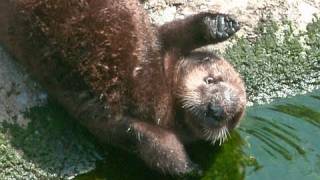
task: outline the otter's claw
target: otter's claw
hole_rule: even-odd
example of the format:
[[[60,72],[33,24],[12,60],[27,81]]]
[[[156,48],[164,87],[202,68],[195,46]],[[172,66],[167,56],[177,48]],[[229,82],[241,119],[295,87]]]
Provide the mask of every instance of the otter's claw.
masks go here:
[[[237,32],[240,28],[240,27],[239,23],[227,15],[219,14],[212,14],[210,15],[205,17],[204,20],[204,24],[206,25],[207,29],[207,34],[212,41],[221,41],[225,40],[230,37]]]

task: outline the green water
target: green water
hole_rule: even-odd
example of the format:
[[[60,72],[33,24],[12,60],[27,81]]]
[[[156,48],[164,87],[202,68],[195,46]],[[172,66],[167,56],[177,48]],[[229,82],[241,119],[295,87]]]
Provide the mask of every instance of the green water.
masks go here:
[[[163,176],[146,168],[141,161],[135,157],[117,149],[107,149],[107,154],[104,161],[98,162],[96,169],[88,173],[74,178],[79,180],[88,179],[102,179],[113,180],[136,179],[142,180],[147,179],[200,179],[204,180],[215,179],[230,179],[235,180],[240,179],[257,180],[275,180],[279,179],[284,180],[288,179],[293,180],[297,179],[312,180],[320,179],[320,90],[317,90],[312,93],[305,95],[279,100],[271,104],[255,106],[248,108],[246,115],[238,129],[231,134],[231,139],[220,147],[216,146],[214,147],[202,142],[202,143],[193,144],[187,147],[189,153],[193,161],[199,164],[204,169],[204,173],[202,177],[185,177],[181,178],[175,177]]]

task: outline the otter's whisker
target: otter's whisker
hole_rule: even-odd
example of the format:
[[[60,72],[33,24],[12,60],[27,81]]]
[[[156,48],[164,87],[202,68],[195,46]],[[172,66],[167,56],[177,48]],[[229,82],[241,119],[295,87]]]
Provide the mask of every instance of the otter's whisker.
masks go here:
[[[227,138],[230,137],[231,139],[231,136],[229,132],[228,128],[226,128]]]

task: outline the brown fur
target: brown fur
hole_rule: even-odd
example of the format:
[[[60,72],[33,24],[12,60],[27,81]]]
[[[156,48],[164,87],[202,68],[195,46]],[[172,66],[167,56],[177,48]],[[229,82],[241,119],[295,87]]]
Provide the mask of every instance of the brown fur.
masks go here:
[[[189,78],[188,74],[199,68],[199,62],[204,67],[200,71],[210,73],[213,77],[218,72],[226,86],[218,84],[216,90],[223,92],[225,87],[231,89],[234,97],[230,106],[223,113],[230,118],[225,122],[230,130],[238,122],[244,110],[245,100],[244,86],[238,75],[229,64],[225,61],[207,54],[195,54],[185,57],[192,49],[211,43],[215,43],[223,40],[228,37],[217,38],[203,22],[203,18],[209,17],[214,19],[217,15],[206,13],[193,16],[186,19],[167,24],[157,29],[150,24],[139,2],[135,0],[22,0],[10,1],[4,0],[0,2],[0,41],[48,90],[49,94],[65,107],[80,123],[86,127],[102,142],[128,149],[134,148],[139,156],[150,166],[156,169],[175,174],[189,173],[195,169],[194,165],[189,159],[180,140],[205,139],[205,135],[198,135],[205,123],[200,125],[195,122],[199,117],[185,109],[180,97],[184,97],[188,91],[184,91]],[[224,96],[220,95],[221,101],[216,99],[208,86],[208,91],[202,95],[205,103],[215,100],[216,105],[224,107],[223,103],[231,103],[223,100]],[[195,79],[201,84],[205,77]],[[178,37],[177,33],[181,31],[182,35]],[[230,34],[234,33],[233,29]]]
[[[178,85],[176,89],[180,104],[178,108],[182,107],[189,110],[189,111],[182,113],[178,119],[183,119],[183,123],[188,124],[191,131],[188,133],[198,138],[214,142],[218,140],[222,143],[225,137],[216,139],[213,137],[209,137],[209,131],[215,135],[214,133],[227,133],[237,125],[244,112],[246,101],[246,96],[244,84],[239,75],[227,61],[209,53],[199,52],[194,52],[194,53],[180,61],[178,65],[177,78]],[[213,122],[205,116],[208,112],[207,107],[210,104],[221,111],[219,118],[224,119],[221,121]],[[212,78],[214,82],[210,84],[205,84],[204,79],[208,77]],[[222,127],[226,127],[227,132],[220,132]]]

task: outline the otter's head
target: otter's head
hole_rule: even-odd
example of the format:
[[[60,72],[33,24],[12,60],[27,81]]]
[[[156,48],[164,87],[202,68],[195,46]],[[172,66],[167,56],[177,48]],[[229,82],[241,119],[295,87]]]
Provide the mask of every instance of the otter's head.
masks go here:
[[[239,75],[229,63],[225,60],[208,53],[194,53],[183,59],[177,66],[177,92],[179,105],[182,109],[183,118],[186,124],[196,137],[207,140],[213,143],[217,141],[221,143],[227,138],[229,131],[237,125],[244,112],[246,103],[246,96],[244,84]]]

